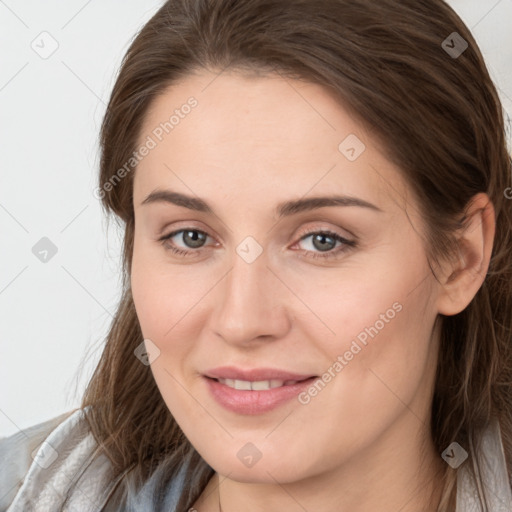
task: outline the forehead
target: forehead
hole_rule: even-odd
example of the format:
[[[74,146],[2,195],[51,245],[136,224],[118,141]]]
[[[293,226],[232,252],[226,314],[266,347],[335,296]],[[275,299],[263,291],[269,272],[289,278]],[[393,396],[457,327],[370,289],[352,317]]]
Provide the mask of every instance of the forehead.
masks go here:
[[[138,163],[134,184],[134,201],[136,206],[155,188],[167,187],[199,195],[217,195],[221,200],[223,192],[236,190],[247,199],[264,196],[267,201],[311,194],[336,193],[362,196],[382,207],[390,202],[390,194],[404,189],[405,185],[397,169],[382,155],[364,127],[322,86],[303,81],[286,79],[278,75],[251,77],[234,72],[215,73],[202,71],[186,77],[168,88],[152,102],[146,114],[139,138],[139,146],[151,138],[153,147]]]

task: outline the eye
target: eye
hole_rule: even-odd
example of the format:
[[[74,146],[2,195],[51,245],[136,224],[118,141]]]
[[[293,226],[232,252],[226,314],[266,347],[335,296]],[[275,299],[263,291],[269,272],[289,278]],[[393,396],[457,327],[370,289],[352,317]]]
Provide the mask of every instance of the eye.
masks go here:
[[[323,231],[311,231],[301,237],[299,243],[311,237],[310,247],[318,250],[321,252],[317,252],[310,250],[303,251],[304,257],[321,258],[333,258],[348,250],[357,246],[357,243],[353,240],[349,240],[334,232],[321,230]],[[331,246],[335,246],[338,241],[341,245],[336,248]]]
[[[173,253],[182,256],[187,256],[194,252],[198,254],[199,250],[192,250],[181,249],[173,243],[170,243],[173,238],[180,234],[182,243],[187,244],[194,249],[201,249],[204,241],[210,236],[206,233],[197,229],[191,228],[177,230],[159,239],[159,240],[165,248],[169,250]]]
[[[338,256],[339,254],[357,246],[357,243],[353,240],[349,240],[336,233],[326,230],[318,230],[305,233],[296,244],[312,237],[310,245],[313,249],[305,250],[301,251],[305,257],[322,258],[330,258]],[[203,231],[192,228],[187,228],[174,231],[169,234],[162,237],[159,240],[166,249],[179,256],[191,257],[202,252],[204,243],[209,235]],[[184,249],[177,247],[175,242],[171,242],[174,237],[178,237],[184,245],[191,249]],[[342,244],[336,248],[331,246],[336,246],[336,243]]]

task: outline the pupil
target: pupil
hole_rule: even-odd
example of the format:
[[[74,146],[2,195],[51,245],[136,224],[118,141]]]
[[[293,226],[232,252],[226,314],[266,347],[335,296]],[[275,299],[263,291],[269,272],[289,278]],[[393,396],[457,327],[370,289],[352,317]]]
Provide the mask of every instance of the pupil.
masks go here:
[[[184,237],[185,236],[191,239],[191,244],[188,244],[194,247],[198,247],[200,246],[202,241],[203,241],[204,235],[203,234],[198,232],[199,231],[189,231],[184,233]]]
[[[326,250],[330,248],[325,246],[325,241],[327,239],[333,240],[332,239],[329,235],[321,234],[320,234],[316,236],[314,240],[316,242],[321,242],[319,246],[320,247],[316,247],[321,250]]]

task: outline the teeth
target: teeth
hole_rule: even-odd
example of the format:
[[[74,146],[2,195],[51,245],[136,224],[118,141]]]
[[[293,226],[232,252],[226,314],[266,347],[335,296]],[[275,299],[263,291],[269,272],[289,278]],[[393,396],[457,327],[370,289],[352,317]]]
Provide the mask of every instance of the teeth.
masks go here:
[[[284,385],[291,385],[296,383],[297,381],[290,380],[288,381],[273,380],[257,381],[248,381],[229,379],[216,379],[221,383],[225,385],[234,389],[241,390],[267,390],[283,386]]]

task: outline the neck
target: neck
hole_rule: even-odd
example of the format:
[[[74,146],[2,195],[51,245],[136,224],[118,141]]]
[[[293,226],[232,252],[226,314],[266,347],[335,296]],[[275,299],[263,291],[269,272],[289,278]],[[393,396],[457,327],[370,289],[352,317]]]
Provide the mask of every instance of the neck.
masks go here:
[[[232,512],[238,510],[249,512],[265,512],[281,510],[302,512],[309,509],[318,512],[372,512],[376,510],[380,512],[418,512],[436,512],[442,490],[445,465],[435,449],[429,437],[421,437],[419,430],[416,438],[408,436],[397,439],[380,439],[378,446],[373,446],[331,471],[290,483],[243,483],[215,475],[216,490],[210,507],[197,508],[202,512]]]

